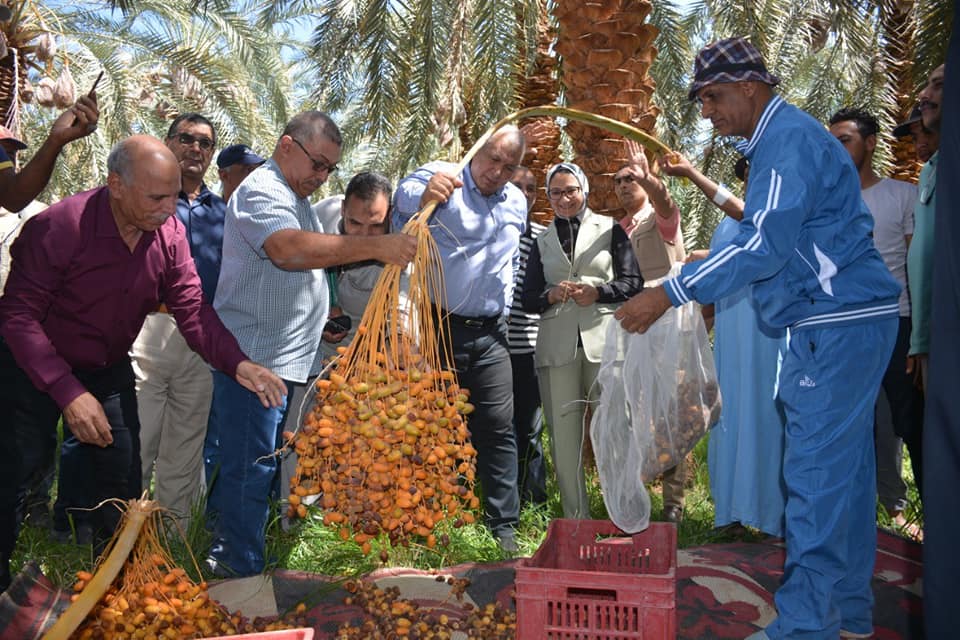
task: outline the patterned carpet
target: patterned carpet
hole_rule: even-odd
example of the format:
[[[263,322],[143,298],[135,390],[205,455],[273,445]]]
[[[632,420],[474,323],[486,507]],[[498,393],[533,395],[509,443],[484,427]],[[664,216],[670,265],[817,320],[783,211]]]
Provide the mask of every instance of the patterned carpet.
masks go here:
[[[678,552],[677,591],[677,617],[678,637],[685,640],[739,640],[767,624],[775,614],[772,595],[781,579],[784,557],[782,541],[772,539],[764,542],[719,544],[683,549]],[[922,619],[921,546],[880,530],[874,580],[876,640],[923,639]],[[245,601],[244,612],[250,616],[267,601],[267,607],[282,611],[304,601],[311,604],[308,616],[315,626],[317,639],[333,638],[340,623],[356,620],[360,610],[343,604],[344,593],[327,577],[291,571],[278,571],[268,581],[260,580],[259,604]],[[0,638],[36,639],[65,605],[66,595],[55,591],[34,565],[30,565],[0,601]],[[479,605],[496,600],[512,608],[516,560],[498,563],[458,565],[442,573],[472,580],[466,596]],[[399,586],[404,595],[418,600],[421,606],[443,606],[455,614],[457,608],[445,601],[446,588],[435,581],[435,574],[409,569],[388,569],[369,575],[379,583]],[[231,580],[219,586],[229,593]]]

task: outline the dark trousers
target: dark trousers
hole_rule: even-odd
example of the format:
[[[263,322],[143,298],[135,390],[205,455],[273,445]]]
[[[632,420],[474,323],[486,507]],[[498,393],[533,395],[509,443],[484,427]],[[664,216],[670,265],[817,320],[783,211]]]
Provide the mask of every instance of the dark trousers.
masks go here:
[[[911,464],[918,491],[922,491],[922,462],[923,396],[920,390],[914,385],[913,376],[906,373],[906,363],[911,331],[911,321],[909,317],[900,317],[897,336],[892,356],[881,383],[889,405],[894,434],[906,443],[911,459]],[[888,500],[883,504],[889,510],[892,504]],[[880,461],[878,458],[878,479]],[[886,496],[881,495],[881,503]],[[877,427],[875,422],[875,439]],[[885,461],[888,466],[890,461]]]
[[[513,379],[513,400],[514,404],[513,419],[518,455],[519,496],[522,504],[530,503],[541,506],[547,502],[545,461],[541,440],[543,421],[541,402],[533,353],[527,354],[510,354]]]
[[[106,369],[73,373],[102,405],[111,428],[114,443],[105,448],[79,443],[71,435],[65,440],[58,494],[68,507],[90,508],[109,498],[130,498],[139,495],[139,430],[133,372],[128,359]],[[60,409],[50,396],[37,390],[17,364],[5,343],[0,340],[0,403],[8,412],[6,436],[0,441],[0,511],[0,555],[7,561],[15,546],[27,481],[43,466],[44,448],[60,417]],[[109,539],[119,522],[120,510],[108,504],[91,513],[90,520],[99,539]]]
[[[450,324],[454,363],[460,385],[470,391],[470,401],[476,408],[467,420],[472,442],[477,451],[477,475],[483,493],[485,512],[485,522],[495,536],[511,536],[519,518],[519,497],[517,481],[518,465],[517,449],[513,426],[513,379],[504,323],[481,327],[473,327],[451,320]]]

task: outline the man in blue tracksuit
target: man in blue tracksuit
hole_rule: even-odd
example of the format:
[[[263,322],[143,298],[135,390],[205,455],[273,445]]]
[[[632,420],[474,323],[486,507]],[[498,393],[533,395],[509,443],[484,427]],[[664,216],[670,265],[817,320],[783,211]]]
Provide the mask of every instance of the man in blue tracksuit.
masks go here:
[[[772,86],[780,81],[766,70],[759,52],[743,38],[734,38],[711,44],[698,53],[690,96],[700,101],[704,117],[710,118],[718,135],[744,137],[738,148],[752,165],[739,236],[701,261],[686,265],[679,276],[626,302],[615,315],[628,331],[644,331],[667,309],[694,300],[708,304],[748,284],[763,320],[772,326],[788,328],[789,345],[781,367],[778,392],[787,414],[783,471],[788,493],[786,512],[787,554],[783,582],[775,596],[778,618],[750,639],[865,638],[872,634],[872,577],[876,546],[873,406],[897,333],[899,284],[890,276],[872,240],[873,219],[862,200],[857,172],[848,154],[818,121],[773,93]]]

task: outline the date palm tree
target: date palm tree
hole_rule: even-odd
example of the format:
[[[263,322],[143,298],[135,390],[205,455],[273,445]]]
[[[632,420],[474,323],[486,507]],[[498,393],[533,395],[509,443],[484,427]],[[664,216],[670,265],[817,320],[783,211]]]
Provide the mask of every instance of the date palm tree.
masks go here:
[[[944,33],[952,18],[952,4],[933,0],[746,0],[736,3],[723,0],[702,0],[691,5],[689,14],[674,23],[679,29],[665,27],[663,19],[677,16],[671,2],[660,2],[661,13],[654,12],[651,21],[662,29],[657,42],[659,54],[651,73],[658,83],[655,101],[662,113],[657,130],[660,138],[670,146],[686,154],[716,179],[735,184],[732,168],[736,155],[726,140],[714,138],[701,121],[695,104],[687,101],[686,88],[695,51],[706,42],[735,35],[746,35],[760,50],[771,69],[782,79],[780,93],[824,122],[841,106],[857,105],[876,113],[881,123],[883,141],[892,143],[888,132],[908,112],[927,73],[944,59],[948,38]],[[671,185],[687,221],[685,231],[689,244],[704,248],[719,218],[719,212],[691,186],[677,183]],[[913,149],[882,144],[877,159],[883,170],[903,176],[913,171]]]

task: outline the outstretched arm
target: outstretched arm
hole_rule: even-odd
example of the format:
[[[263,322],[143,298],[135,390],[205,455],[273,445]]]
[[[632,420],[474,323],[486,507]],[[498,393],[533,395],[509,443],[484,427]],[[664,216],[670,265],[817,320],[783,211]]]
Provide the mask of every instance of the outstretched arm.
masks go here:
[[[18,174],[9,169],[0,174],[0,205],[11,211],[20,211],[36,198],[46,186],[52,174],[56,160],[64,146],[72,141],[88,135],[96,129],[99,115],[95,92],[80,98],[75,105],[61,114],[54,123],[47,138],[27,164]]]
[[[743,218],[744,205],[743,201],[704,175],[681,154],[675,152],[662,157],[661,164],[662,170],[668,175],[686,178],[690,180],[728,216],[739,221]]]

